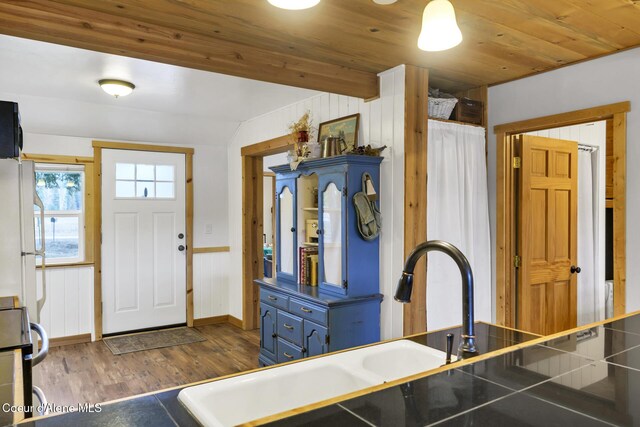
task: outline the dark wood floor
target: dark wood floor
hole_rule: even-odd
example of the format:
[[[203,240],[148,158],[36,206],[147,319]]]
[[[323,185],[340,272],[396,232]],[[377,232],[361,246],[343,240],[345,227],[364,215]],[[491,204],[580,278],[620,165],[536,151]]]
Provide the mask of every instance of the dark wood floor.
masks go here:
[[[49,402],[62,405],[76,405],[83,402],[98,403],[162,389],[252,369],[258,368],[259,338],[259,330],[245,331],[227,324],[196,327],[206,337],[207,341],[115,356],[110,351],[102,341],[52,348],[44,361],[34,369],[34,383],[43,389]]]

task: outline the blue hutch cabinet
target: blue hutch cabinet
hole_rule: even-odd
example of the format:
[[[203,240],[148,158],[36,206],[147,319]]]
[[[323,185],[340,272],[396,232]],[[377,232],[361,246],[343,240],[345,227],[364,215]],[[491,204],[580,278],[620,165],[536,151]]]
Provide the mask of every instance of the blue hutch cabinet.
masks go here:
[[[265,366],[380,341],[380,303],[383,297],[379,292],[379,238],[369,242],[359,235],[353,196],[362,189],[362,180],[365,173],[369,174],[378,193],[380,189],[380,157],[342,155],[334,157],[305,161],[294,171],[287,165],[270,168],[276,173],[276,240],[275,253],[276,267],[273,279],[255,280],[260,289],[260,320],[261,336],[260,365]]]

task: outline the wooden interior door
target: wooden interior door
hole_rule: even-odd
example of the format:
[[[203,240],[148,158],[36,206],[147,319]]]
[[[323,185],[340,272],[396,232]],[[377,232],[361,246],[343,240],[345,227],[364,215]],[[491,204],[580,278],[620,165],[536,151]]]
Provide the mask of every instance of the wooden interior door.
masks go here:
[[[523,135],[513,136],[514,150],[521,159],[518,176],[517,215],[516,221],[517,233],[516,251],[520,258],[517,270],[517,290],[516,294],[517,312],[517,328],[545,335],[572,328],[577,325],[577,280],[572,268],[577,262],[577,165],[578,142]]]

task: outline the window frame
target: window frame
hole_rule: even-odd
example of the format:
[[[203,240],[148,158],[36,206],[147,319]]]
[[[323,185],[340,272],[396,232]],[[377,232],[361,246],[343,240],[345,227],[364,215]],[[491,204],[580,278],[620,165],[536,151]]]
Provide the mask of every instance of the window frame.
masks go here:
[[[85,262],[86,253],[85,248],[86,244],[85,239],[86,205],[85,201],[86,189],[86,171],[84,165],[75,165],[56,163],[49,163],[35,162],[35,167],[34,169],[36,173],[61,173],[68,172],[81,174],[81,178],[82,202],[80,210],[45,210],[45,224],[47,224],[47,218],[59,217],[66,218],[78,218],[78,257],[56,257],[58,258],[45,257],[45,266],[54,266],[64,264],[77,264]],[[36,257],[36,265],[41,266],[42,262],[41,257]],[[34,210],[34,219],[41,215]]]
[[[82,261],[75,261],[75,259],[61,258],[59,262],[51,262],[47,258],[45,266],[48,268],[57,268],[71,266],[89,266],[94,264],[94,236],[95,232],[93,224],[94,220],[95,197],[94,180],[94,161],[93,157],[72,156],[58,155],[47,155],[22,153],[22,159],[34,161],[39,171],[38,164],[45,167],[54,167],[54,165],[67,166],[84,166],[83,189],[83,210],[79,216],[83,240],[79,246]],[[43,268],[38,262],[36,268]],[[63,214],[68,211],[56,211],[56,213],[63,212]]]

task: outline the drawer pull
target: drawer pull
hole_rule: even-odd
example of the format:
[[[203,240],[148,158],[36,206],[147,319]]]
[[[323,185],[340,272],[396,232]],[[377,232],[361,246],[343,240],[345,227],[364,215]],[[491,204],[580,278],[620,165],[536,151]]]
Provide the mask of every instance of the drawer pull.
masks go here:
[[[294,328],[293,326],[285,323],[283,325],[286,329],[291,330],[295,329]]]
[[[277,301],[277,297],[276,297],[270,295],[269,294],[268,299],[272,301]]]
[[[288,354],[290,353],[284,352],[283,355],[289,359],[293,359],[294,357],[295,356]]]
[[[301,307],[301,311],[305,312],[306,313],[312,313],[312,310],[308,309],[304,307]]]

